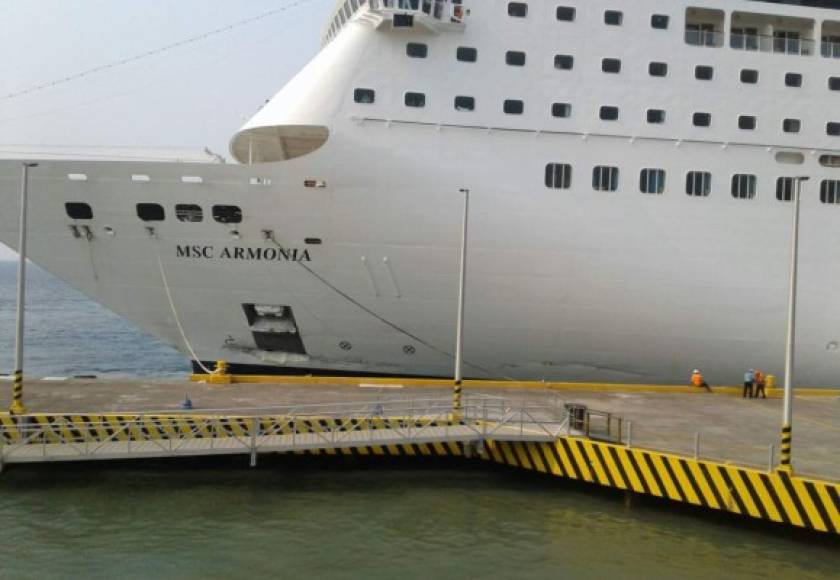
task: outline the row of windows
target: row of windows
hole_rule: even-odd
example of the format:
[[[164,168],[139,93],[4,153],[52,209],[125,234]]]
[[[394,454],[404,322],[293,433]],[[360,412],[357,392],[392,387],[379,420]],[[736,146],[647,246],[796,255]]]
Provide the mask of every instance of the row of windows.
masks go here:
[[[508,15],[512,17],[525,18],[528,14],[528,4],[524,2],[510,2],[508,5]],[[576,18],[576,8],[568,6],[556,6],[556,19],[560,21],[573,22]],[[615,10],[606,10],[603,15],[604,24],[612,26],[619,26],[623,24],[623,12]],[[651,27],[655,29],[667,29],[669,24],[669,16],[662,14],[653,14],[651,17]]]
[[[211,210],[212,216],[216,222],[226,224],[235,224],[242,222],[242,211],[238,206],[228,205],[214,205]],[[202,222],[205,217],[201,206],[193,204],[176,204],[175,209],[175,215],[179,222]],[[166,214],[163,206],[155,203],[137,203],[136,208],[137,216],[143,221],[164,221]],[[93,211],[89,204],[82,202],[67,202],[64,207],[69,218],[76,220],[88,220],[93,219]]]
[[[524,101],[516,99],[507,99],[503,101],[502,109],[505,114],[520,115],[524,113]],[[408,92],[404,96],[404,102],[407,107],[422,108],[426,106],[426,97],[424,93]],[[619,107],[610,105],[604,105],[599,108],[598,118],[605,121],[618,121],[620,114]],[[475,98],[470,96],[456,96],[454,100],[454,108],[458,111],[474,111],[476,104]],[[569,103],[557,102],[551,105],[551,116],[558,118],[567,118],[571,116],[573,106]],[[358,88],[354,92],[354,99],[356,103],[370,104],[375,102],[375,90]],[[697,127],[710,127],[712,123],[712,114],[705,112],[693,112],[692,117],[692,124]],[[740,115],[737,119],[737,127],[742,130],[755,130],[757,126],[757,117],[750,115]],[[666,120],[666,111],[659,109],[649,109],[646,113],[646,121],[651,124],[663,124]],[[782,130],[786,133],[800,133],[802,126],[801,119],[787,118],[782,120]],[[832,136],[840,136],[840,122],[827,122],[826,127],[826,134]]]
[[[545,168],[545,186],[554,189],[569,189],[572,184],[572,165],[564,163],[548,163]],[[658,168],[644,168],[639,173],[639,191],[648,194],[663,194],[666,186],[666,170]],[[612,166],[594,166],[592,172],[592,188],[596,191],[617,191],[619,184],[619,168]],[[700,171],[691,171],[686,174],[685,185],[685,194],[695,197],[708,197],[712,190],[712,176],[710,172]],[[734,199],[755,199],[757,191],[757,176],[752,174],[734,174],[731,179],[730,193]],[[820,202],[828,204],[840,204],[840,180],[822,180],[820,188]],[[795,185],[795,177],[779,177],[776,182],[776,199],[780,201],[792,201]]]

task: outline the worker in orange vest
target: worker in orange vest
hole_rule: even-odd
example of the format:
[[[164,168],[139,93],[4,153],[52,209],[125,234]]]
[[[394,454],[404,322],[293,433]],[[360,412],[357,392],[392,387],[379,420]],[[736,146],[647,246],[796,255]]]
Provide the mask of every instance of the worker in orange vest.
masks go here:
[[[699,388],[703,388],[710,392],[711,392],[710,386],[708,384],[704,379],[702,374],[699,369],[694,369],[691,378],[691,382],[692,386]]]
[[[754,379],[755,389],[754,398],[759,398],[760,393],[762,398],[766,399],[765,384],[765,379],[764,374],[759,370],[757,368],[754,372]]]

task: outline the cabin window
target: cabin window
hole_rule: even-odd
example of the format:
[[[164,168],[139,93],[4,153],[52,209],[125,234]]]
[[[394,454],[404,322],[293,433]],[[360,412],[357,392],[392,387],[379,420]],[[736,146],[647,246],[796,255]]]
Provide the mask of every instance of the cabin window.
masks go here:
[[[592,181],[592,186],[595,191],[615,191],[618,189],[619,169],[620,168],[608,166],[597,166],[593,168]]]
[[[373,89],[361,88],[356,88],[354,91],[354,102],[362,104],[371,104],[375,102],[375,92]]]
[[[731,193],[734,199],[751,199],[755,198],[756,192],[756,186],[757,180],[755,175],[747,174],[737,174],[732,176],[731,187]]]
[[[606,58],[602,60],[602,71],[606,73],[619,73],[621,69],[621,60],[614,58]]]
[[[508,15],[512,17],[518,17],[523,18],[527,16],[528,10],[528,4],[521,2],[510,2],[508,5]]]
[[[165,218],[165,212],[163,206],[155,203],[137,203],[136,208],[137,216],[143,221],[163,221]]]
[[[780,201],[792,201],[794,192],[795,182],[794,177],[778,177],[776,184],[776,199]]]
[[[666,114],[664,110],[658,109],[648,109],[647,114],[647,122],[651,124],[662,124],[665,122]]]
[[[690,196],[705,197],[709,195],[711,190],[711,175],[709,172],[693,171],[687,173],[686,180],[686,193]]]
[[[649,72],[650,76],[659,77],[663,77],[667,76],[668,68],[667,63],[661,62],[649,62]]]
[[[740,79],[742,83],[749,84],[757,84],[759,76],[759,72],[754,69],[742,69],[740,72]]]
[[[653,14],[651,17],[651,27],[655,29],[667,29],[669,25],[669,16],[661,14]]]
[[[558,55],[560,54],[554,56],[554,65],[556,69],[563,70],[572,70],[574,63],[574,57],[571,55]]]
[[[425,107],[426,101],[426,97],[424,93],[412,92],[405,93],[404,101],[406,106],[416,108],[421,108]]]
[[[693,115],[693,125],[699,127],[709,127],[711,124],[711,114],[703,112],[695,112]]]
[[[731,48],[735,49],[753,51],[759,51],[759,37],[758,28],[754,27],[731,27],[730,44]]]
[[[836,180],[822,180],[820,188],[820,199],[822,203],[829,204],[840,204],[840,181]]]
[[[76,220],[88,220],[93,219],[93,214],[91,206],[89,204],[82,202],[67,202],[65,205],[65,210],[69,218]]]
[[[836,168],[840,168],[840,155],[821,155],[819,158],[819,164],[825,167]]]
[[[601,120],[612,121],[618,120],[619,115],[619,111],[618,107],[614,106],[602,106],[599,112],[599,116]]]
[[[606,25],[620,26],[623,21],[623,13],[620,11],[611,10],[607,10],[604,14],[604,21]]]
[[[454,100],[454,106],[456,111],[473,111],[475,108],[475,98],[470,96],[456,96]]]
[[[415,43],[411,42],[406,44],[406,52],[407,56],[414,58],[426,58],[428,55],[428,45],[421,43]]]
[[[558,6],[556,9],[556,20],[561,21],[571,22],[575,20],[576,16],[576,8],[572,7],[564,6]]]
[[[642,193],[655,194],[662,194],[664,191],[666,174],[664,169],[658,169],[646,168],[641,171],[640,176],[640,190]]]
[[[571,184],[572,169],[571,165],[562,163],[550,163],[546,165],[545,172],[545,183],[546,187],[556,189],[568,189]]]
[[[477,49],[472,47],[458,47],[456,50],[456,60],[463,62],[477,62]]]
[[[713,80],[714,71],[713,67],[705,65],[699,65],[695,67],[695,78],[699,80]]]
[[[176,219],[181,222],[203,222],[203,210],[199,205],[191,204],[179,204],[175,206]]]
[[[552,103],[551,113],[553,117],[562,118],[567,118],[571,116],[571,112],[572,108],[570,103]]]
[[[756,127],[756,116],[742,115],[738,117],[738,125],[739,129],[744,130],[754,130]]]
[[[513,66],[524,66],[526,59],[526,54],[521,51],[506,51],[506,64]]]
[[[801,73],[786,73],[785,78],[785,85],[788,87],[798,88],[802,86],[802,82],[803,78]]]
[[[506,99],[503,104],[503,109],[504,113],[508,114],[519,115],[524,112],[524,102],[521,100]]]
[[[828,122],[826,127],[826,131],[829,136],[840,136],[840,122]]]
[[[788,118],[783,120],[783,131],[786,133],[799,133],[801,129],[801,120],[792,118]]]
[[[212,214],[215,221],[225,224],[236,224],[242,222],[242,211],[238,206],[228,205],[214,205],[212,208]]]

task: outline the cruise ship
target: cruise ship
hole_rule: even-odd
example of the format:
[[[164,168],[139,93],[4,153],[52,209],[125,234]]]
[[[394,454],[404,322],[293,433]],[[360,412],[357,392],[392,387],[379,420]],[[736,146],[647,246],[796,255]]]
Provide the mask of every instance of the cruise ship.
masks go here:
[[[736,0],[341,0],[327,20],[319,53],[231,138],[229,164],[213,158],[126,160],[104,154],[83,159],[52,155],[0,160],[0,242],[17,247],[22,161],[39,163],[30,173],[28,243],[30,259],[95,300],[188,355],[199,372],[225,359],[233,372],[451,377],[455,345],[464,190],[469,191],[463,375],[474,378],[663,383],[684,382],[699,367],[712,384],[736,383],[749,366],[780,375],[784,359],[793,202],[799,177],[810,178],[802,186],[796,382],[813,386],[840,386],[840,301],[832,298],[840,279],[840,140],[840,2]]]

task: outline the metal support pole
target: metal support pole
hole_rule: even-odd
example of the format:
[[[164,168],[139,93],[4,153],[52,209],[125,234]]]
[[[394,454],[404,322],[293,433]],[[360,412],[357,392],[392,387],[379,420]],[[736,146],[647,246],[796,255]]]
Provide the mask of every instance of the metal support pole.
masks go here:
[[[467,263],[468,214],[469,210],[469,189],[463,189],[458,190],[464,194],[464,207],[461,246],[458,305],[456,337],[455,362],[453,404],[453,414],[460,414],[462,407],[462,358],[465,290],[465,278]]]
[[[808,180],[808,177],[795,177],[794,198],[793,197],[794,206],[791,236],[791,254],[787,329],[785,358],[783,414],[780,454],[780,464],[779,469],[790,472],[792,468],[792,419],[794,358],[798,262],[799,226],[800,207],[802,182]]]
[[[22,169],[21,204],[20,213],[18,250],[19,254],[17,289],[17,320],[15,350],[15,366],[13,378],[13,396],[9,411],[12,415],[21,415],[26,413],[26,409],[23,403],[23,380],[24,346],[25,306],[26,269],[27,254],[26,250],[27,230],[28,178],[28,172],[30,167],[38,167],[35,163],[23,162]]]

